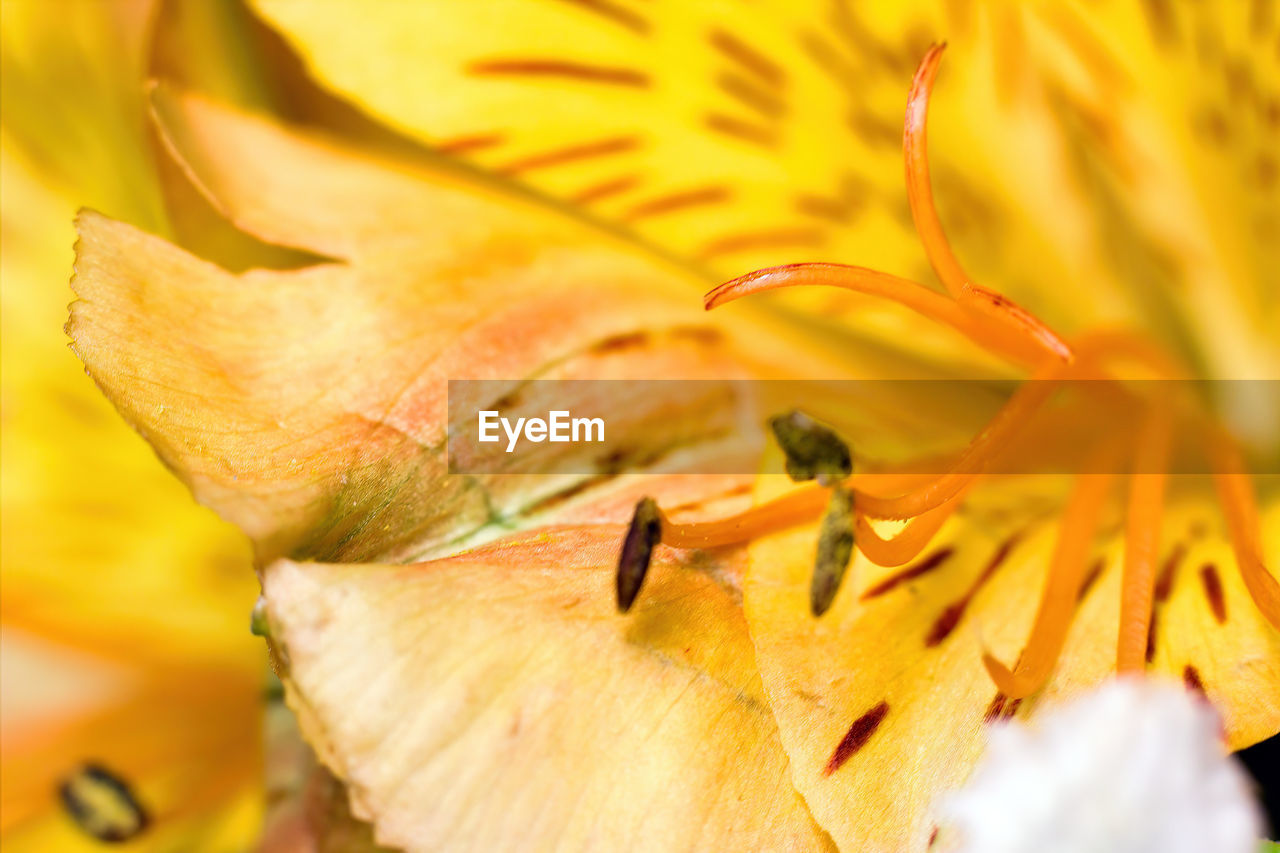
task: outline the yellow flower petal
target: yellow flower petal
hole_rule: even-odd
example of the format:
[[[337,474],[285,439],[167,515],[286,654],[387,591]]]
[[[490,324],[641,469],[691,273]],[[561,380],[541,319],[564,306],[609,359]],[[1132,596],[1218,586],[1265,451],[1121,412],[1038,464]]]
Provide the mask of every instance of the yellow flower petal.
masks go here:
[[[1115,671],[1122,536],[1102,535],[1095,550],[1103,570],[1091,576],[1067,637],[1066,649],[1047,688],[1021,702],[1001,696],[981,663],[984,651],[1011,663],[1021,653],[1030,632],[1058,526],[1038,508],[1062,497],[1046,484],[1042,492],[996,483],[979,486],[965,513],[949,521],[919,559],[901,569],[881,569],[858,557],[831,610],[819,620],[809,615],[808,596],[816,529],[813,525],[755,542],[745,592],[746,611],[764,683],[796,781],[815,817],[843,848],[923,850],[938,822],[932,810],[936,795],[963,782],[981,750],[983,724],[1008,716],[1032,714],[1038,706],[1105,680]],[[1230,746],[1240,749],[1280,729],[1280,638],[1253,607],[1236,573],[1212,504],[1200,501],[1174,512],[1166,528],[1185,548],[1171,597],[1159,612],[1153,669],[1181,679],[1191,665],[1223,717]],[[1204,561],[1219,560],[1223,598],[1232,618],[1218,625],[1197,574]],[[791,488],[785,477],[775,474],[761,479],[760,496]]]
[[[1166,541],[1163,571],[1169,573],[1158,580],[1157,594],[1164,597],[1155,607],[1154,645],[1149,652],[1149,668],[1167,673],[1204,692],[1221,715],[1230,749],[1244,748],[1275,734],[1280,727],[1280,634],[1264,620],[1242,582],[1235,556],[1219,523],[1215,505],[1184,507],[1165,529],[1176,531]],[[1280,500],[1273,495],[1262,511],[1268,567],[1280,565]]]
[[[70,7],[39,3],[7,3],[3,9],[2,91],[5,104],[4,125],[12,143],[39,161],[44,178],[56,189],[76,196],[82,204],[110,205],[144,227],[161,228],[164,221],[157,185],[152,178],[145,138],[144,105],[139,84],[145,77],[147,28],[156,3],[151,0],[126,0],[122,2],[76,4]]]
[[[934,172],[944,223],[973,273],[1067,332],[1101,323],[1135,321],[1219,376],[1274,374],[1280,355],[1262,333],[1280,309],[1264,282],[1276,264],[1277,178],[1275,16],[1254,13],[1246,2],[1177,9],[1126,2],[1052,4],[843,2],[677,4],[650,9],[622,3],[518,2],[385,4],[374,11],[357,2],[328,3],[323,16],[301,0],[255,0],[253,7],[288,39],[320,82],[401,132],[631,230],[724,278],[789,261],[842,260],[930,281],[905,212],[899,155],[902,111],[909,74],[931,40],[952,43],[932,123]],[[783,300],[826,317],[845,315],[859,331],[885,341],[922,327],[862,299],[813,294]],[[916,351],[973,363],[973,357],[930,334],[912,334]]]
[[[7,238],[1,264],[4,327],[0,345],[3,362],[4,427],[2,436],[3,534],[0,539],[5,594],[0,611],[5,623],[120,657],[147,655],[159,646],[225,662],[238,656],[253,670],[258,664],[244,626],[255,593],[253,581],[242,573],[248,555],[234,531],[195,507],[142,441],[123,426],[67,350],[59,319],[72,293],[65,283],[74,239],[74,205],[22,147],[7,139],[0,161],[4,190],[3,222]]]
[[[273,636],[288,661],[288,697],[321,757],[348,782],[355,815],[374,821],[378,842],[404,849],[547,847],[695,849],[827,849],[831,846],[790,784],[788,770],[754,667],[751,644],[732,587],[723,586],[726,567],[709,558],[681,562],[669,551],[655,559],[646,590],[633,614],[617,615],[612,597],[618,526],[541,532],[433,563],[403,566],[273,564],[264,576]]]
[[[336,3],[319,16],[306,3],[262,2],[254,6],[289,38],[318,77],[392,125],[432,144],[640,230],[645,236],[723,272],[740,273],[765,264],[810,259],[816,251],[838,251],[856,219],[864,247],[888,241],[907,249],[901,225],[883,205],[870,205],[862,160],[896,149],[899,119],[854,123],[845,81],[814,63],[794,25],[826,30],[819,3],[802,3],[778,20],[775,13],[723,1],[638,9],[622,3],[557,3],[393,4],[371,12],[357,3]],[[826,32],[811,35],[841,57],[849,49]]]
[[[529,187],[680,258],[710,283],[766,265],[819,259],[850,260],[904,273],[930,276],[911,227],[901,180],[901,111],[911,67],[931,34],[943,34],[937,8],[913,9],[898,29],[869,30],[856,9],[801,2],[785,9],[716,2],[638,9],[612,3],[389,4],[373,13],[358,4],[334,3],[323,17],[311,14],[305,4],[267,1],[256,7],[288,39],[320,82],[398,130],[449,156],[472,162],[498,178]],[[896,353],[900,373],[922,360],[932,369],[998,371],[1001,366],[959,338],[894,307],[831,290],[780,295],[771,301],[801,308],[810,334],[840,318],[839,333]],[[965,219],[987,246],[999,244],[975,214]],[[902,340],[914,341],[904,358]]]
[[[1273,47],[1280,23],[1259,4],[1227,3],[1199,7],[1109,2],[1090,9],[1064,4],[1043,7],[1030,19],[1041,34],[1028,38],[1033,50],[1047,55],[1040,72],[1047,115],[1059,128],[1073,179],[1093,213],[1101,248],[1122,291],[1127,289],[1143,325],[1171,336],[1169,343],[1192,349],[1191,360],[1213,376],[1270,377],[1280,372],[1280,355],[1268,330],[1280,307],[1268,282],[1278,259],[1274,232],[1280,215],[1275,148],[1280,125],[1280,62]]]

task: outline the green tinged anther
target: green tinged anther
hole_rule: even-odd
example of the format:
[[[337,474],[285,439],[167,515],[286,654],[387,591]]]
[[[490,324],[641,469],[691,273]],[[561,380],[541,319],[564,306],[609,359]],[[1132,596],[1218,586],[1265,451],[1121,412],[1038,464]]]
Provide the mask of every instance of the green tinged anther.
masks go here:
[[[853,471],[850,449],[832,430],[819,424],[801,412],[796,410],[784,415],[776,416],[770,420],[770,426],[786,458],[786,472],[795,481],[816,480],[823,485],[829,485],[849,477]]]
[[[616,576],[617,600],[619,610],[624,613],[629,611],[639,592],[650,563],[653,547],[661,541],[662,523],[659,509],[653,498],[645,497],[637,503],[634,515],[623,543]]]
[[[825,515],[822,519],[810,592],[811,609],[814,616],[822,616],[830,607],[839,588],[851,559],[854,547],[854,497],[852,492],[838,485],[833,490]]]

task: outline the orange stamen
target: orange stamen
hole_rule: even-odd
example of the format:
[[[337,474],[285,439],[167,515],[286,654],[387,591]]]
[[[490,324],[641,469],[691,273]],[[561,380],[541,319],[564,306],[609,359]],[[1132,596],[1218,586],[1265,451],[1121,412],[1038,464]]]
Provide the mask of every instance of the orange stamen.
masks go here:
[[[913,220],[931,266],[950,294],[957,298],[971,286],[971,280],[955,256],[945,235],[934,204],[927,153],[927,119],[929,102],[945,43],[933,45],[922,60],[912,81],[906,108],[903,140],[907,193]]]
[[[1006,447],[1014,436],[1049,398],[1063,379],[1084,369],[1084,365],[1054,363],[1043,368],[1017,390],[1003,407],[965,449],[952,469],[913,491],[896,497],[886,498],[858,492],[858,508],[860,512],[879,518],[894,519],[911,518],[938,507],[955,496],[972,481],[987,463]]]
[[[1007,331],[1019,340],[1032,342],[1041,354],[1047,353],[1061,361],[1069,361],[1073,355],[1071,349],[1062,338],[1045,323],[1030,312],[1007,297],[986,288],[974,285],[957,297],[957,302],[971,317],[988,319],[994,331]]]
[[[945,235],[933,197],[927,150],[927,127],[928,107],[945,44],[934,44],[922,60],[913,79],[905,113],[903,143],[907,193],[914,224],[930,264],[946,289],[965,313],[991,321],[996,327],[1012,332],[1061,360],[1070,360],[1071,352],[1062,339],[1043,322],[1008,298],[975,284],[962,267]]]
[[[913,491],[894,498],[877,497],[858,491],[858,511],[877,518],[896,519],[911,518],[940,505],[965,487],[982,468],[1006,446],[1065,380],[1107,378],[1100,365],[1119,356],[1147,362],[1152,369],[1163,369],[1175,364],[1157,349],[1126,335],[1108,332],[1079,337],[1073,345],[1074,361],[1067,363],[1047,363],[1030,377],[965,449],[952,469]]]
[[[1012,671],[989,653],[984,653],[983,662],[991,678],[1001,692],[1011,699],[1023,698],[1038,690],[1049,677],[1061,653],[1075,608],[1079,590],[1085,576],[1088,559],[1104,503],[1115,477],[1114,473],[1078,474],[1062,518],[1046,584],[1027,645]],[[1098,464],[1087,469],[1108,472],[1113,466],[1115,450],[1114,446],[1101,449]]]
[[[1097,378],[1098,363],[1115,354],[1156,356],[1128,338],[1107,333],[1081,337],[1076,343],[1077,359],[1069,364],[1054,363],[1042,367],[1021,387],[964,450],[947,473],[924,477],[914,474],[856,474],[844,483],[855,492],[860,520],[856,534],[866,539],[869,559],[880,565],[893,565],[899,554],[911,551],[931,530],[935,532],[959,503],[960,494],[979,476],[984,465],[1002,450],[1066,378]],[[663,542],[674,548],[714,547],[742,542],[819,518],[829,497],[827,490],[818,486],[808,486],[724,519],[676,524],[663,517]],[[891,540],[881,540],[862,517],[916,520]],[[895,495],[894,488],[910,489]],[[885,550],[890,542],[896,543],[893,550]],[[932,513],[950,504],[950,510]]]
[[[662,543],[676,548],[708,548],[744,542],[814,520],[822,514],[830,497],[828,489],[811,485],[796,490],[773,500],[721,519],[700,522],[674,523],[662,515]]]
[[[1272,626],[1280,631],[1280,583],[1267,570],[1262,557],[1260,526],[1256,500],[1238,448],[1228,436],[1220,434],[1213,438],[1210,445],[1215,461],[1215,483],[1242,579],[1255,605]]]
[[[1169,412],[1154,407],[1144,422],[1138,436],[1128,502],[1120,620],[1117,644],[1117,672],[1121,674],[1143,672],[1153,604],[1156,571],[1171,439]]]
[[[1127,360],[1140,364],[1160,378],[1171,379],[1188,379],[1190,375],[1186,367],[1168,352],[1151,341],[1138,335],[1118,329],[1110,329],[1091,332],[1074,339],[1076,349],[1083,349],[1113,362]]]
[[[740,513],[713,520],[679,523],[672,522],[662,515],[662,542],[672,547],[683,548],[708,548],[740,543],[791,527],[810,522],[820,517],[830,498],[829,489],[811,483]],[[891,491],[908,487],[922,479],[918,474],[869,473],[855,475],[844,481],[844,485],[864,493],[867,486],[873,483],[878,490],[885,489]],[[923,524],[912,536],[920,536],[927,526]],[[899,537],[908,532],[904,528]],[[881,565],[894,565],[890,563],[877,563]]]
[[[968,489],[962,489],[956,495],[934,508],[916,517],[897,533],[887,538],[881,538],[863,515],[858,515],[855,526],[855,546],[875,565],[887,567],[904,565],[917,557],[961,504]]]
[[[1041,365],[1048,356],[1060,361],[1070,360],[1071,350],[1061,339],[1028,312],[1008,300],[985,291],[973,300],[985,307],[973,310],[916,282],[862,267],[831,263],[804,263],[765,268],[723,283],[706,294],[703,305],[709,310],[744,296],[779,288],[801,286],[830,286],[890,300],[941,324],[951,327],[985,349],[1021,364],[1033,367]]]

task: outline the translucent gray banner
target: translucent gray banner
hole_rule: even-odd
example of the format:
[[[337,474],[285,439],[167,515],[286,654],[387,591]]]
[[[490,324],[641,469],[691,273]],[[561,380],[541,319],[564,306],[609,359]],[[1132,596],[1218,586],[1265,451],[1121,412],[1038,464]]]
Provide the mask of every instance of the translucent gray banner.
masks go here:
[[[1204,476],[1221,467],[1221,448],[1229,442],[1240,450],[1250,474],[1280,475],[1280,380],[1094,380],[1009,382],[948,380],[748,381],[742,380],[452,380],[449,384],[449,471],[461,474],[615,474],[620,472],[754,474],[773,439],[769,427],[771,417],[798,410],[834,430],[849,446],[858,472],[946,473],[961,463],[986,474],[1157,473]]]

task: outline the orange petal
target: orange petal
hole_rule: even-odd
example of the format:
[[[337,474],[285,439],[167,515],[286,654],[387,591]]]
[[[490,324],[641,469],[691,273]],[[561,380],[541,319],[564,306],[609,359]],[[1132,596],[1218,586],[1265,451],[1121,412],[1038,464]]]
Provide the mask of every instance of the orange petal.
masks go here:
[[[580,479],[554,484],[493,475],[475,480],[445,476],[446,379],[578,378],[743,376],[745,360],[732,355],[732,337],[713,330],[696,304],[697,286],[671,266],[559,213],[445,167],[431,173],[412,173],[204,102],[158,91],[167,139],[192,176],[232,221],[261,239],[334,257],[336,261],[294,270],[252,270],[236,276],[148,235],[90,212],[82,216],[70,335],[94,379],[202,500],[251,534],[263,558],[285,553],[346,559],[420,555],[435,543],[484,530],[495,518],[580,486]],[[780,362],[767,335],[753,336],[753,357]],[[643,444],[646,429],[633,423],[637,442]]]

